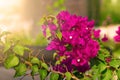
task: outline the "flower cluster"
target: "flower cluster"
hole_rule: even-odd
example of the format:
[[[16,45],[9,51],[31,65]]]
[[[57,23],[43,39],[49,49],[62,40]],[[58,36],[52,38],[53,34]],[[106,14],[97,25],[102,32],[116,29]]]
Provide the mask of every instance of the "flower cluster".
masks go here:
[[[119,26],[117,31],[116,32],[117,34],[114,38],[115,42],[120,42],[120,26]]]
[[[57,64],[53,69],[61,72],[72,71],[75,69],[76,69],[80,72],[84,72],[90,68],[90,64],[89,63],[92,58],[96,57],[99,50],[99,44],[96,40],[92,39],[95,38],[95,39],[99,37],[100,30],[96,31],[92,28],[94,28],[94,21],[88,21],[87,17],[83,17],[69,14],[67,11],[61,11],[57,16],[57,22],[56,26],[52,21],[48,21],[52,23],[50,23],[45,25],[43,25],[43,30],[45,35],[46,34],[45,30],[46,28],[50,28],[52,36],[51,39],[51,41],[47,47],[47,50],[56,50],[56,51],[60,58],[61,57],[65,57],[61,60],[60,64]],[[58,31],[59,32],[61,33],[61,37],[57,36]]]

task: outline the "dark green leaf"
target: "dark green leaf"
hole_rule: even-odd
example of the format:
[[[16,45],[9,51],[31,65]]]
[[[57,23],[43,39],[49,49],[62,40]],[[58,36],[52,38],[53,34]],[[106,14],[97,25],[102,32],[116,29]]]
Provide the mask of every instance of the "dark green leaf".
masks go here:
[[[43,69],[40,69],[39,72],[40,76],[40,80],[45,80],[45,79],[47,75],[47,70]]]
[[[66,72],[65,74],[66,78],[66,80],[71,80],[71,73],[70,72]]]
[[[17,65],[18,65],[19,61],[19,58],[18,57],[14,55],[11,55],[5,60],[4,65],[7,69],[11,68]]]
[[[71,72],[76,76],[76,77],[80,79],[84,78],[84,75],[80,72],[77,70],[75,70]]]
[[[50,78],[50,80],[58,80],[59,76],[59,74],[55,73],[51,73]]]
[[[16,74],[15,72],[15,77],[17,77],[25,75],[25,74],[27,70],[27,68],[25,64],[21,63],[16,67],[15,66]]]
[[[39,70],[37,65],[34,65],[31,67],[32,71],[31,73],[33,77],[37,72],[38,74],[38,70]]]
[[[99,59],[95,58],[94,58],[90,60],[90,66],[93,67],[94,65],[98,66],[100,62],[99,63]]]

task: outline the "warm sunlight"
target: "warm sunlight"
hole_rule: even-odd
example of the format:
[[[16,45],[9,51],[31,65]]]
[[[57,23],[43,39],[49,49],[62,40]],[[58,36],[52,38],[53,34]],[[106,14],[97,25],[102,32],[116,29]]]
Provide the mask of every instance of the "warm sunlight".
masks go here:
[[[0,0],[0,25],[5,25],[8,29],[10,31],[15,32],[19,32],[21,30],[28,30],[24,32],[28,32],[29,31],[28,27],[30,27],[32,23],[31,21],[27,20],[25,20],[23,14],[24,16],[23,11],[24,0]]]

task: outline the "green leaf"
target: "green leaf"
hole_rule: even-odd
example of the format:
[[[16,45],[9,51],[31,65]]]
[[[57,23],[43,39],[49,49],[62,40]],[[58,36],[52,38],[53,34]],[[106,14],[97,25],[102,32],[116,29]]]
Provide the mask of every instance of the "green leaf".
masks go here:
[[[19,61],[19,58],[18,57],[14,55],[11,55],[5,60],[4,65],[7,69],[11,68],[17,65],[18,65]]]
[[[103,62],[105,58],[105,55],[102,53],[100,53],[98,54],[99,60],[100,58]]]
[[[75,75],[75,76],[81,80],[83,77],[84,79],[84,74],[83,74],[77,70],[75,70],[71,72]]]
[[[102,60],[104,60],[105,57],[109,57],[110,55],[110,53],[107,49],[103,48],[104,49],[101,48],[99,52],[99,53],[98,57]]]
[[[100,72],[103,72],[107,67],[105,66],[107,65],[101,62],[98,66]]]
[[[92,78],[94,80],[95,80],[100,77],[100,72],[98,68],[98,66],[94,65],[91,70],[93,71]],[[98,80],[100,80],[99,78]]]
[[[61,41],[62,35],[62,34],[59,30],[59,32],[57,32],[57,36]]]
[[[50,37],[51,35],[50,29],[48,27],[46,30],[46,37]]]
[[[120,49],[116,49],[118,50],[115,50],[113,56],[118,59],[120,59]]]
[[[48,66],[46,63],[42,62],[41,65],[41,66],[47,70],[48,70],[49,67]]]
[[[100,62],[98,58],[94,58],[90,60],[90,66],[92,67],[96,65],[97,67],[100,63]]]
[[[5,42],[3,53],[4,51],[4,53],[10,49],[11,45],[11,44],[7,42],[6,44]]]
[[[40,76],[40,80],[45,80],[45,79],[47,75],[47,70],[43,69],[40,69],[39,72]]]
[[[61,56],[60,59],[60,61],[64,61],[62,60],[66,59],[66,56]]]
[[[56,64],[60,64],[60,60],[57,60],[55,64],[58,65]]]
[[[66,72],[65,74],[66,78],[66,80],[71,80],[71,73],[70,72]]]
[[[50,78],[50,80],[58,80],[59,76],[59,74],[57,73],[51,73]]]
[[[22,56],[24,55],[24,50],[30,50],[28,48],[20,45],[16,45],[13,49],[14,52],[19,55]]]
[[[31,67],[32,71],[31,73],[33,77],[37,72],[38,74],[38,70],[39,70],[37,65],[34,65]]]
[[[118,79],[119,80],[120,80],[120,70],[117,70],[116,72]]]
[[[40,62],[40,60],[36,57],[34,57],[31,59],[31,63],[34,64],[38,64],[39,66]]]
[[[25,75],[25,74],[27,70],[27,68],[25,64],[21,63],[16,67],[15,68],[16,72],[14,77],[19,77]]]
[[[57,55],[57,53],[55,53],[53,54],[53,58],[54,60]]]
[[[108,64],[111,66],[117,69],[120,65],[120,60],[110,60],[112,61]]]
[[[43,25],[45,21],[45,18],[43,16],[38,23],[38,25]]]
[[[112,76],[112,71],[110,69],[106,69],[108,70],[103,74],[103,76],[102,80],[111,80]]]

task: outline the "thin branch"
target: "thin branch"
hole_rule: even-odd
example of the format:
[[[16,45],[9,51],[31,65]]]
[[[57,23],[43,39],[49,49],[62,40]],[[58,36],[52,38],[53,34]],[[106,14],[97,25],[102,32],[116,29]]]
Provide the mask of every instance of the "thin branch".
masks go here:
[[[39,50],[35,56],[36,58],[40,53],[40,52],[44,50],[45,49],[41,49],[41,51],[39,48]]]
[[[25,61],[25,64],[29,65],[31,68],[32,64],[28,61]]]
[[[65,76],[65,74],[57,71],[52,70],[51,72],[57,73],[63,76]],[[72,79],[77,80],[81,80],[79,79],[74,75],[72,73],[72,77],[71,75]]]
[[[77,80],[81,80],[76,77],[76,76],[72,75],[72,79]]]
[[[28,58],[30,61],[31,55],[32,54],[34,50],[30,50],[32,51],[28,53]]]
[[[44,58],[44,54],[42,54],[42,61],[45,62]]]

